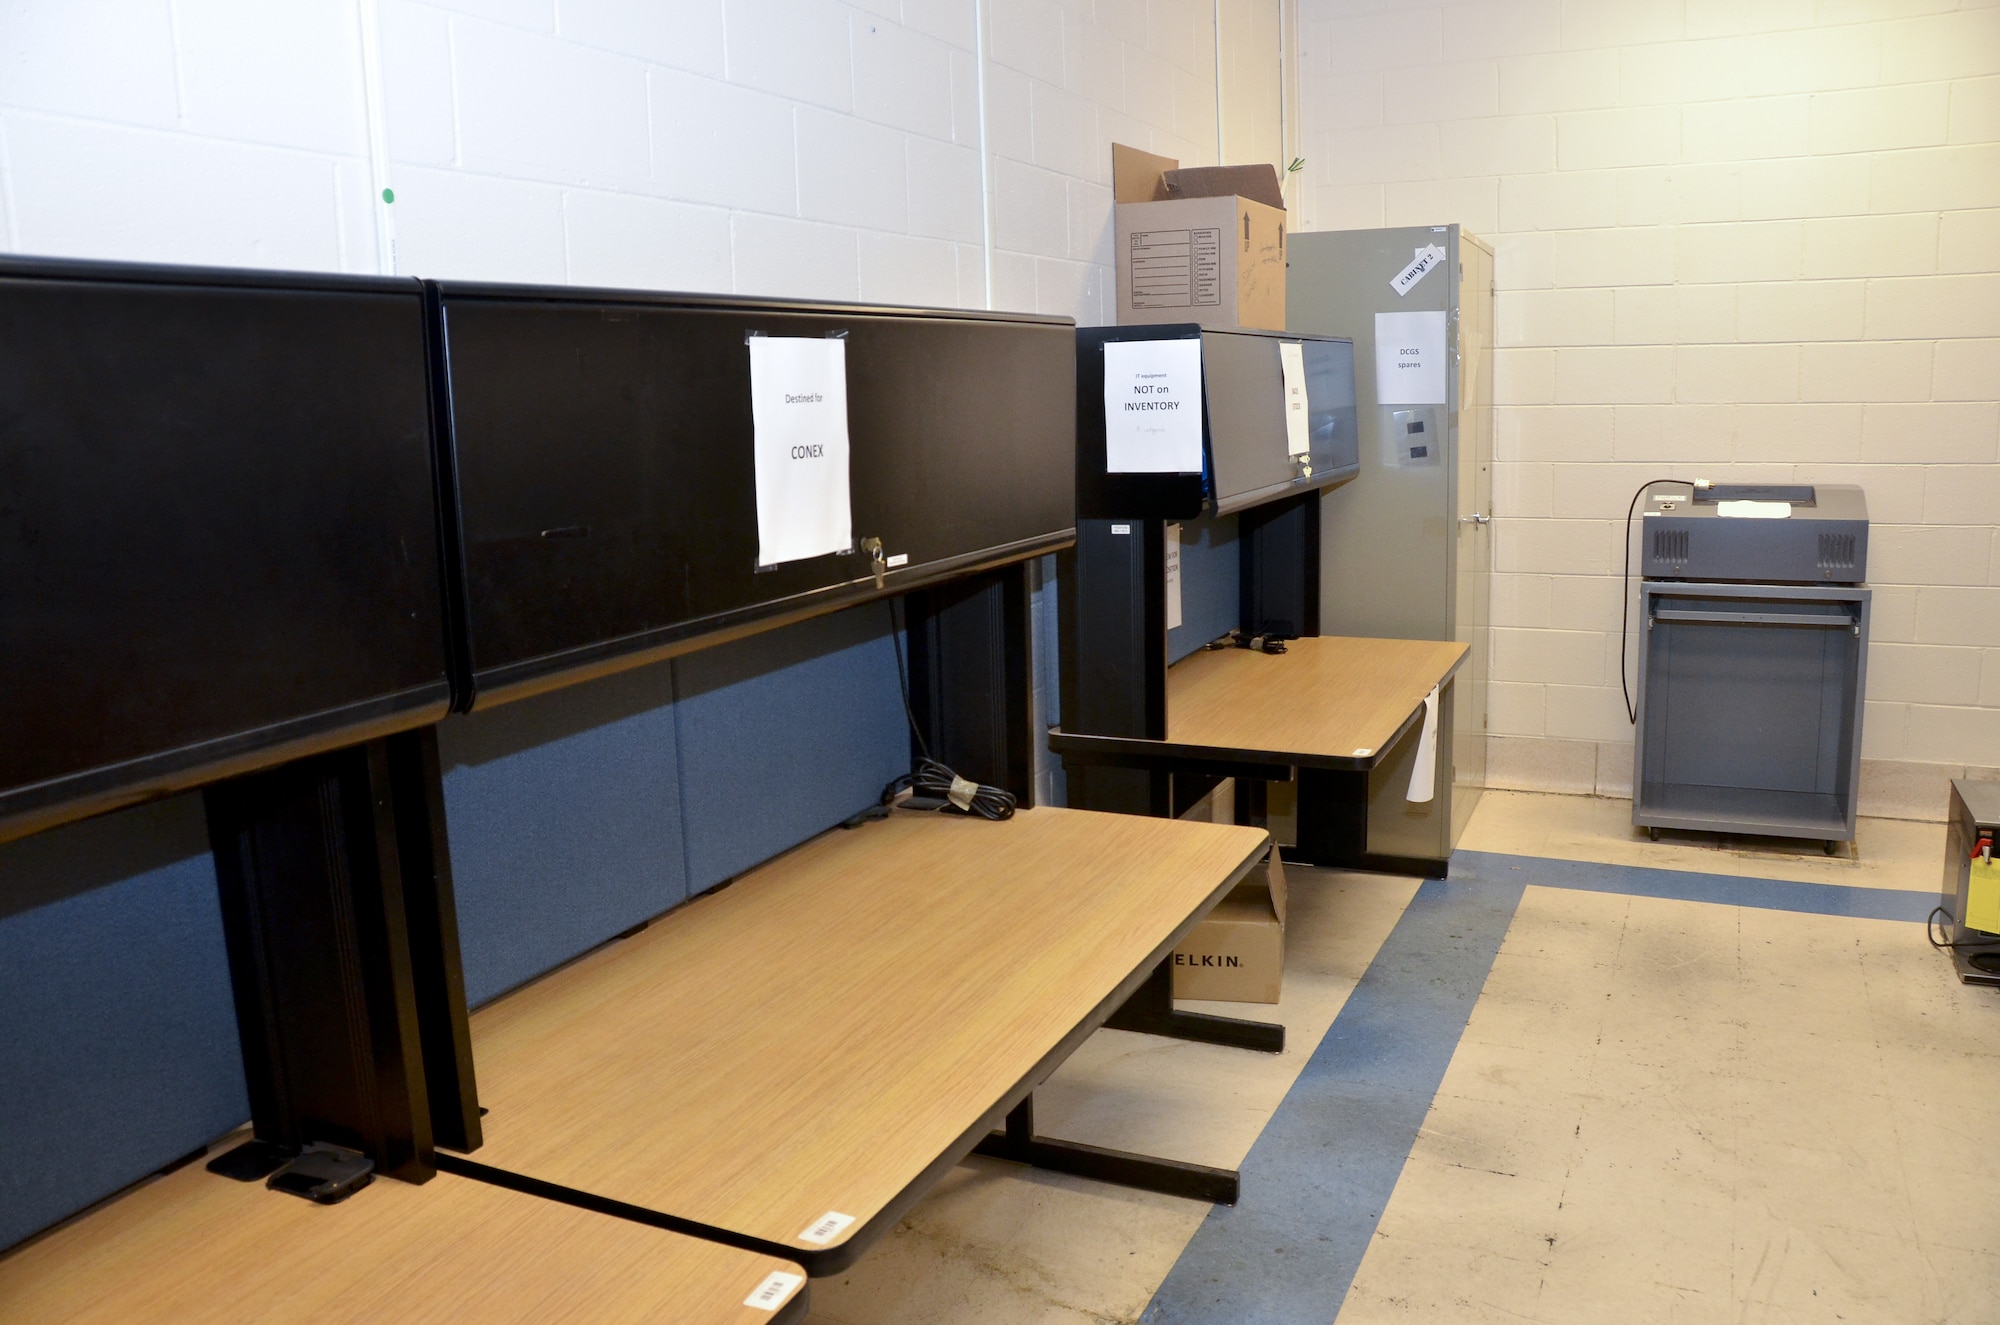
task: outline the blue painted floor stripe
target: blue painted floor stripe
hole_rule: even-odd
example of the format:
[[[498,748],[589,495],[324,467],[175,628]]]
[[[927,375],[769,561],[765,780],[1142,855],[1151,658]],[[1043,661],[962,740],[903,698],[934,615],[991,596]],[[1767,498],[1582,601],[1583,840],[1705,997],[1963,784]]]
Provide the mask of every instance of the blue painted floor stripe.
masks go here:
[[[1534,885],[1803,913],[1873,919],[1923,922],[1938,902],[1934,893],[1713,874],[1458,850],[1450,859],[1453,880],[1498,882],[1509,879]]]
[[[1523,876],[1503,867],[1499,880],[1424,882],[1242,1165],[1242,1204],[1213,1209],[1140,1318],[1151,1325],[1327,1325],[1336,1314],[1394,1187],[1522,896]]]
[[[1425,881],[1242,1165],[1242,1204],[1213,1209],[1140,1318],[1147,1325],[1328,1325],[1337,1314],[1455,1050],[1527,885],[1815,914],[1923,923],[1936,901],[1929,893],[1460,851],[1452,856],[1450,882]]]

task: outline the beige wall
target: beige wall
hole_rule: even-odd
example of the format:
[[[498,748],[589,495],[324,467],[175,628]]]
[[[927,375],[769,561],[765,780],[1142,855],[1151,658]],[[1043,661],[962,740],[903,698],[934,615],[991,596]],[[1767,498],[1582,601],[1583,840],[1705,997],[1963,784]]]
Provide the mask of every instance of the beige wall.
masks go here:
[[[1625,506],[1638,483],[1655,476],[1860,482],[1875,520],[1870,575],[1876,594],[1864,757],[1937,766],[2000,765],[2000,121],[2000,8],[1921,0],[1484,0],[1463,4],[1302,0],[1303,227],[1321,229],[1458,221],[1496,243],[1498,276],[1493,722],[1501,777],[1518,783],[1620,792],[1630,784],[1630,737],[1618,679],[1620,537]],[[1879,802],[1892,767],[1869,774]],[[1917,800],[1941,794],[1928,776]]]

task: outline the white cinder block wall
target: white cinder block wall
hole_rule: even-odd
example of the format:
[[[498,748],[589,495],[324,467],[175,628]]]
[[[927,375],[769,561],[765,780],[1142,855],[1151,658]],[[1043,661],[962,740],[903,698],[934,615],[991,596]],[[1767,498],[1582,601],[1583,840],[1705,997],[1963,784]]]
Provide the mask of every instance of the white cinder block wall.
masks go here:
[[[0,169],[6,249],[21,253],[367,272],[378,271],[374,172],[394,189],[395,268],[400,274],[973,306],[994,306],[1105,320],[1110,284],[1109,141],[1116,139],[1202,164],[1217,159],[1217,4],[1208,0],[472,0],[0,0]],[[1223,26],[1231,67],[1252,69],[1270,85],[1231,87],[1244,124],[1277,103],[1277,49],[1261,62],[1239,47],[1276,38],[1277,0],[1228,0]],[[362,13],[377,13],[380,117],[388,160],[372,162]]]
[[[1279,0],[221,0],[0,0],[0,248],[24,254],[700,291],[1038,311],[1095,323],[1112,320],[1110,144],[1114,139],[1197,164],[1215,163],[1220,132],[1234,160],[1278,160],[1283,149]],[[1054,791],[1055,768],[1043,751],[1042,794]],[[1050,712],[1051,661],[1036,700]]]
[[[1875,591],[1864,748],[1863,811],[1942,815],[1941,773],[2000,765],[2000,212],[2000,7],[1933,0],[1301,0],[1303,226],[1330,229],[1459,221],[1497,246],[1498,321],[1493,692],[1495,778],[1504,784],[1629,795],[1632,741],[1617,675],[1622,519],[1634,487],[1649,477],[1855,482],[1865,486],[1874,522],[1869,576]]]

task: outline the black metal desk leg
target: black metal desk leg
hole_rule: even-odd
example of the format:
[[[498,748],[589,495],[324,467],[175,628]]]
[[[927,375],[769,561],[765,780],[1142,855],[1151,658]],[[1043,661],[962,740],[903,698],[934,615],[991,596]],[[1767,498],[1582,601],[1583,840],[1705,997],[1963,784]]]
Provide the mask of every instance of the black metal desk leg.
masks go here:
[[[1217,1204],[1235,1205],[1239,1195],[1239,1175],[1236,1171],[1138,1155],[1070,1141],[1035,1136],[1032,1093],[1007,1115],[1005,1131],[989,1135],[974,1148],[977,1154],[1122,1186]]]
[[[1285,1029],[1282,1025],[1177,1010],[1173,1007],[1171,962],[1164,959],[1130,999],[1104,1023],[1111,1028],[1275,1053],[1284,1050]]]

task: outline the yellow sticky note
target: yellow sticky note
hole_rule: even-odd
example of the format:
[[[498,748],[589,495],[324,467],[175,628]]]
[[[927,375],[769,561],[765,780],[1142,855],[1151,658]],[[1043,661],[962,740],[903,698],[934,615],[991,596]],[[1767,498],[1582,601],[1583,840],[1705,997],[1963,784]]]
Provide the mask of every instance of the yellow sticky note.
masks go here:
[[[1971,861],[1965,922],[1969,927],[1990,933],[2000,933],[2000,860],[1975,858]]]

